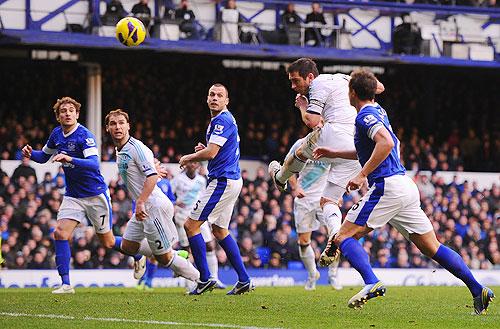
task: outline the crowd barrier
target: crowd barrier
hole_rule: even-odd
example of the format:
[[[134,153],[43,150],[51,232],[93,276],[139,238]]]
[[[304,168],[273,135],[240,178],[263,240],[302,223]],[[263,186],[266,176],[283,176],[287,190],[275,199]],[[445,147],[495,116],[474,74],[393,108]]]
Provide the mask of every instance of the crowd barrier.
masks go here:
[[[463,286],[462,282],[444,269],[411,269],[373,269],[378,277],[388,286]],[[132,278],[132,270],[122,269],[109,269],[97,270],[71,270],[71,283],[77,287],[134,287],[138,282]],[[60,285],[60,279],[56,270],[2,270],[0,274],[0,288],[46,288]],[[258,287],[274,287],[299,286],[304,284],[307,277],[307,271],[303,270],[261,269],[249,269],[249,273]],[[185,287],[184,278],[173,278],[170,269],[159,268],[152,282],[154,287]],[[486,286],[500,286],[500,269],[498,270],[476,270],[472,271],[477,280]],[[363,284],[361,277],[355,270],[340,268],[338,275],[340,282],[345,286],[359,286]],[[232,269],[219,269],[219,278],[224,284],[233,285],[237,278]],[[321,277],[317,285],[328,285],[328,279],[327,268],[320,268]]]

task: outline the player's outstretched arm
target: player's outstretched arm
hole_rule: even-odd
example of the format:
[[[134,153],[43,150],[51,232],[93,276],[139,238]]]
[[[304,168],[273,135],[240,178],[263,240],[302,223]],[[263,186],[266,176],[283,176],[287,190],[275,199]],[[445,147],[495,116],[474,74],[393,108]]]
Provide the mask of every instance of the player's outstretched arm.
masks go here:
[[[31,159],[36,162],[39,163],[45,163],[50,159],[51,155],[44,153],[46,152],[33,150],[31,146],[28,143],[27,145],[23,147],[22,152],[24,157]]]
[[[314,160],[317,160],[321,158],[339,158],[352,160],[356,160],[358,159],[357,155],[356,150],[344,150],[340,151],[331,149],[326,147],[317,147],[313,152],[313,156]]]

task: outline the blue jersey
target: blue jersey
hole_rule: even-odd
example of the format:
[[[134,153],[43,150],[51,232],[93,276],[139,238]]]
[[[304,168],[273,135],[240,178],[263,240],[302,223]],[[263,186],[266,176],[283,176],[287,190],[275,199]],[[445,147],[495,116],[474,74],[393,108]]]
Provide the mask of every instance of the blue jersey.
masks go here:
[[[98,152],[97,145],[93,134],[83,125],[77,124],[74,130],[65,135],[61,126],[55,128],[52,132],[46,144],[41,151],[48,155],[63,153],[75,158],[83,159],[91,157],[98,157]],[[86,168],[78,167],[71,163],[62,164],[65,175],[66,185],[66,191],[65,195],[76,198],[82,198],[95,196],[103,193],[108,189],[98,168]]]
[[[234,117],[228,110],[224,110],[219,114],[212,118],[207,130],[206,139],[207,143],[213,143],[219,145],[220,149],[218,153],[213,159],[208,161],[208,175],[209,179],[224,178],[236,180],[241,177],[240,173],[239,160],[240,157],[238,128]]]
[[[163,178],[157,182],[157,185],[165,195],[169,198],[172,203],[175,203],[176,199],[175,195],[174,195],[170,181],[166,178]]]
[[[366,105],[361,109],[357,115],[355,123],[356,130],[355,135],[355,146],[358,158],[362,166],[368,161],[372,154],[375,146],[374,137],[377,132],[380,128],[385,127],[389,132],[393,140],[395,145],[388,157],[371,173],[368,176],[368,181],[370,185],[379,178],[389,177],[395,175],[401,175],[405,174],[405,169],[400,162],[399,151],[399,141],[393,132],[386,111],[377,104]]]

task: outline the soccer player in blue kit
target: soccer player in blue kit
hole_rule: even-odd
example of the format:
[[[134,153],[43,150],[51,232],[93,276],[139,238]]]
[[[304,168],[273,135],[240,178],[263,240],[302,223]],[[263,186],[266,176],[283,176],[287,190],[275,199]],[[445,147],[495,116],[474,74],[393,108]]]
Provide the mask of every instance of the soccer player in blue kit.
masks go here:
[[[111,201],[108,188],[100,171],[97,144],[93,135],[87,128],[77,122],[80,112],[81,104],[68,96],[57,100],[53,108],[56,118],[60,125],[53,130],[46,144],[41,151],[33,150],[29,144],[22,148],[23,155],[38,163],[45,163],[53,156],[52,161],[61,163],[65,174],[66,184],[67,189],[57,216],[57,226],[54,232],[57,270],[62,280],[62,285],[51,293],[59,294],[76,292],[70,283],[69,270],[71,254],[69,240],[78,224],[88,219],[92,224],[101,243],[106,248],[114,248],[121,251],[118,246],[122,238],[113,236],[112,229]],[[136,262],[134,277],[139,278],[144,274],[146,257],[135,254],[134,258]]]
[[[184,225],[195,263],[200,273],[200,278],[196,288],[189,294],[198,295],[213,289],[217,283],[210,273],[206,257],[206,245],[200,230],[201,225],[206,221],[212,224],[212,232],[220,245],[224,250],[231,264],[237,273],[238,280],[232,289],[226,294],[230,295],[241,294],[253,290],[254,286],[243,264],[237,243],[230,234],[228,229],[233,209],[242,188],[242,180],[239,165],[240,154],[238,129],[235,118],[226,108],[229,102],[228,91],[226,87],[218,83],[211,86],[208,92],[207,103],[211,113],[211,120],[207,130],[206,138],[207,142],[206,146],[200,143],[195,148],[195,152],[184,156],[180,159],[179,163],[182,168],[192,161],[203,161],[208,160],[208,174],[209,184],[193,207],[188,219]]]
[[[354,142],[356,150],[346,151],[337,151],[322,147],[314,151],[315,159],[324,156],[334,158],[358,159],[363,167],[359,174],[348,182],[346,190],[355,190],[361,188],[368,179],[369,189],[362,199],[350,209],[339,231],[328,243],[325,252],[332,255],[331,262],[337,258],[339,249],[352,266],[360,273],[366,286],[349,300],[348,306],[352,308],[361,308],[369,299],[385,295],[386,288],[373,272],[366,252],[356,239],[388,223],[416,245],[422,253],[434,260],[451,273],[464,282],[472,294],[475,314],[484,314],[494,297],[493,291],[477,282],[460,255],[451,249],[439,243],[428,218],[420,207],[420,198],[418,188],[411,178],[405,175],[405,169],[400,162],[399,149],[399,141],[393,132],[386,111],[374,101],[377,80],[371,72],[362,69],[352,72],[349,84],[349,94],[350,102],[358,112],[355,123],[356,129]]]

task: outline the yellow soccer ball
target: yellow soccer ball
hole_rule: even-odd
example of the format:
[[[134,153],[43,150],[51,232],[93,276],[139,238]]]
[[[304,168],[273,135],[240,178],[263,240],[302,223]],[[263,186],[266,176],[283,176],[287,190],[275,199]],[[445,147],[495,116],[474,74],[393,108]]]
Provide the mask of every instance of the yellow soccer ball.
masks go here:
[[[116,37],[119,42],[127,46],[137,46],[141,44],[144,40],[146,36],[146,30],[142,22],[136,18],[132,17],[125,17],[118,22],[116,26]]]

